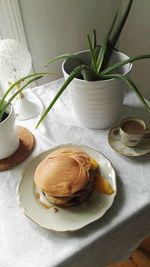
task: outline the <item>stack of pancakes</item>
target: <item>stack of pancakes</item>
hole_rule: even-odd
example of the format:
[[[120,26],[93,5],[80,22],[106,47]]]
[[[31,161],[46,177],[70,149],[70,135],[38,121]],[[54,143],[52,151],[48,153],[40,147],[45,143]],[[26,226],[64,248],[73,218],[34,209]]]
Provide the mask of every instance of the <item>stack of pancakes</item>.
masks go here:
[[[94,187],[94,177],[89,155],[83,151],[79,149],[72,147],[63,147],[65,148],[58,149],[54,151],[45,158],[37,167],[35,172],[34,179],[36,185],[43,193],[46,199],[50,202],[55,204],[59,206],[73,206],[84,202],[89,199],[93,191]]]

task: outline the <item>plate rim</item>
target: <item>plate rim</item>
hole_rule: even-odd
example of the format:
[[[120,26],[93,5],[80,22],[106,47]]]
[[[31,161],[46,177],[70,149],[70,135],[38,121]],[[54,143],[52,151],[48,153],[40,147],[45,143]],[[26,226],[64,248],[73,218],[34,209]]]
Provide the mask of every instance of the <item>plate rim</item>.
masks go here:
[[[22,169],[19,176],[20,176],[16,189],[17,200],[18,204],[22,211],[25,216],[37,225],[43,229],[44,229],[55,232],[61,233],[70,232],[74,232],[79,230],[87,226],[92,223],[98,221],[101,217],[105,216],[104,215],[112,205],[116,196],[117,192],[116,172],[116,171],[111,161],[101,152],[86,145],[82,144],[68,143],[64,143],[66,144],[61,144],[48,149],[44,150],[40,152],[27,162],[23,168]],[[30,163],[43,154],[53,150],[56,149],[66,146],[70,146],[81,147],[85,147],[96,152],[97,153],[101,154],[103,158],[105,158],[110,165],[113,172],[113,178],[115,182],[114,184],[115,186],[113,196],[114,196],[112,202],[101,216],[86,224],[80,227],[75,229],[65,230],[57,230],[43,226],[38,222],[36,221],[25,212],[25,208],[21,203],[20,199],[21,195],[19,193],[19,188],[20,188],[23,177],[24,172],[26,168]]]

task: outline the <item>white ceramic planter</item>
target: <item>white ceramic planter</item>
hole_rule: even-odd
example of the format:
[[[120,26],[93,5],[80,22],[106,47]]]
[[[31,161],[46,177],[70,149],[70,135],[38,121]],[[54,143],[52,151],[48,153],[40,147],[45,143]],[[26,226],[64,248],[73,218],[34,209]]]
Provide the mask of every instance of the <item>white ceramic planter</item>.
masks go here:
[[[118,79],[112,79],[100,81],[87,81],[76,78],[68,86],[72,104],[78,118],[82,125],[88,128],[99,129],[107,128],[115,123],[120,117],[123,100],[123,94],[126,87],[125,83]],[[68,59],[63,62],[62,68],[65,79],[69,76],[70,72],[74,69],[75,63],[73,59]],[[114,51],[110,64],[124,60],[128,58],[125,54],[118,52]],[[132,64],[127,64],[119,69],[122,74],[127,75],[132,67]],[[84,52],[77,53],[81,58],[88,62],[89,60],[87,51],[82,51]]]
[[[19,145],[19,139],[16,131],[15,118],[15,113],[12,105],[9,105],[8,109],[7,110],[8,116],[5,120],[0,123],[0,159],[3,159],[13,154],[17,149]]]

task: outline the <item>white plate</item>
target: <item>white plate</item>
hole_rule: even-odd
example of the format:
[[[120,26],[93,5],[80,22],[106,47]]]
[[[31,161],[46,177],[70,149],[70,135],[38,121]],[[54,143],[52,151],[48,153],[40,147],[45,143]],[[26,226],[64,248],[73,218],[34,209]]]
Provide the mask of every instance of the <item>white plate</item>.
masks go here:
[[[74,231],[79,229],[97,220],[104,215],[105,212],[109,209],[113,202],[116,194],[116,176],[115,171],[111,163],[104,155],[99,152],[92,149],[86,146],[82,145],[64,144],[66,145],[57,146],[50,150],[44,152],[40,154],[34,158],[27,164],[23,170],[17,189],[17,194],[19,205],[23,210],[24,214],[40,226],[47,229],[61,232],[70,231]],[[63,208],[57,207],[58,211],[56,213],[54,208],[47,209],[41,205],[39,201],[36,197],[36,187],[33,180],[35,170],[38,164],[51,152],[56,149],[65,146],[70,146],[78,148],[86,152],[98,162],[101,174],[110,183],[114,190],[114,193],[111,195],[107,195],[97,192],[96,189],[91,197],[87,202],[74,207],[67,207]]]
[[[109,132],[108,136],[108,140],[109,144],[112,148],[113,149],[120,154],[121,154],[128,157],[137,157],[145,155],[149,153],[150,153],[150,140],[149,138],[145,139],[145,140],[135,147],[128,147],[122,143],[119,131],[119,126],[115,126],[117,127],[113,127]]]

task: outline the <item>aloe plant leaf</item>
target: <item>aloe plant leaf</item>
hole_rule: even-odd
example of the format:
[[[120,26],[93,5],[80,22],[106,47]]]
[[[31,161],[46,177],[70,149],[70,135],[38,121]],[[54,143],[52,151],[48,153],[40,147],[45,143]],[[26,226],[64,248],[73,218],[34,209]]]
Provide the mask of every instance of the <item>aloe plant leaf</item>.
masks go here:
[[[121,19],[119,24],[110,41],[108,47],[107,52],[105,57],[105,61],[103,65],[103,69],[104,69],[112,54],[113,50],[114,49],[117,42],[124,26],[130,11],[132,4],[133,0],[130,0],[125,11],[123,17],[122,15],[122,19]]]
[[[95,50],[97,46],[97,39],[96,30],[94,28],[93,33],[93,49]]]
[[[35,81],[43,77],[43,75],[39,75],[41,76],[38,76],[30,80],[24,85],[19,89],[9,98],[7,102],[9,103],[7,104],[11,103],[11,102],[24,88],[28,85],[34,81]]]
[[[34,81],[35,81],[43,77],[43,75],[39,76],[38,76],[30,80],[18,90],[10,97],[6,103],[4,102],[0,108],[0,122],[2,118],[4,113],[5,113],[6,109],[13,99],[23,90],[26,86]]]
[[[121,75],[122,74],[105,74],[107,75],[103,75],[104,80],[105,79],[112,78],[118,78],[124,81],[136,95],[139,99],[140,101],[148,112],[150,112],[150,108],[144,99],[142,95],[139,90],[133,82],[133,81],[126,77]]]
[[[32,77],[35,76],[39,75],[43,75],[56,74],[52,72],[39,72],[37,73],[33,73],[26,76],[20,79],[13,83],[11,87],[9,88],[8,89],[3,96],[0,103],[0,110],[1,108],[1,104],[2,106],[7,96],[14,87],[27,79]]]
[[[110,42],[110,45],[111,49],[114,49],[115,46],[121,33],[127,19],[132,5],[133,0],[130,0],[125,11],[123,16],[122,19],[121,19],[119,24],[115,32],[114,33],[114,34]]]
[[[114,70],[126,64],[131,63],[135,61],[143,59],[147,59],[150,58],[150,54],[146,54],[144,55],[143,55],[132,57],[128,59],[117,63],[107,68],[100,73],[102,75],[109,73]]]
[[[75,55],[71,54],[66,54],[62,55],[55,57],[50,60],[45,64],[43,65],[46,67],[50,64],[58,60],[62,59],[73,58],[78,61],[79,64],[85,64],[85,62],[80,58]]]
[[[99,52],[98,58],[96,64],[97,62],[97,73],[99,73],[102,65],[105,54],[109,40],[111,34],[113,29],[118,15],[118,10],[115,16],[112,24],[105,39],[104,38],[104,42],[102,44],[101,48]]]
[[[91,62],[91,64],[92,62],[91,67],[93,70],[94,71],[96,72],[96,59],[93,47],[92,48],[92,43],[89,35],[87,32],[87,37],[89,49],[90,50]]]
[[[84,80],[88,81],[92,81],[95,80],[95,74],[91,69],[90,67],[86,66],[82,68],[81,73],[84,79]]]
[[[94,51],[96,59],[97,62],[98,57],[101,47],[101,45],[97,45]]]
[[[84,66],[79,66],[74,69],[70,74],[69,76],[65,81],[61,87],[58,92],[49,105],[41,117],[36,126],[37,129],[38,127],[43,120],[51,109],[57,100],[66,88],[76,76],[85,66],[83,65]]]

